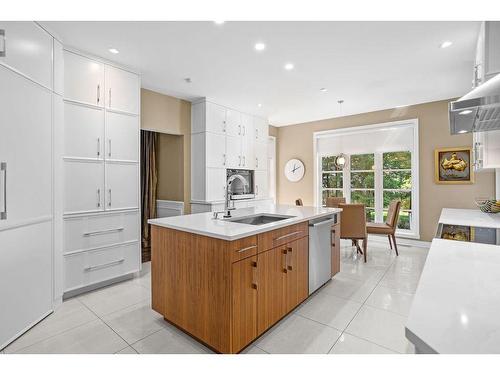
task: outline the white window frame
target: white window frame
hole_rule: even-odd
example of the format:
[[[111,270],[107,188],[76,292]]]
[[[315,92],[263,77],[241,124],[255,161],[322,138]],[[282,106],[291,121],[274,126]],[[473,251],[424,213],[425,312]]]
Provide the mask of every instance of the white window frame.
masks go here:
[[[420,239],[419,190],[419,128],[418,119],[405,120],[375,124],[323,131],[315,132],[313,134],[314,186],[314,201],[316,206],[321,206],[322,202],[321,157],[333,155],[331,154],[319,154],[317,151],[317,143],[319,139],[327,137],[335,137],[355,134],[361,136],[366,136],[371,132],[380,130],[385,128],[404,127],[410,127],[413,131],[413,150],[402,149],[397,151],[410,151],[411,155],[412,195],[411,193],[412,205],[412,217],[411,230],[398,229],[396,234],[401,237],[416,239]],[[383,212],[383,176],[382,153],[394,150],[378,151],[365,151],[364,153],[375,153],[375,170],[379,169],[382,173],[375,173],[376,215],[376,221],[381,223]],[[350,202],[350,167],[348,164],[343,172],[344,197]]]

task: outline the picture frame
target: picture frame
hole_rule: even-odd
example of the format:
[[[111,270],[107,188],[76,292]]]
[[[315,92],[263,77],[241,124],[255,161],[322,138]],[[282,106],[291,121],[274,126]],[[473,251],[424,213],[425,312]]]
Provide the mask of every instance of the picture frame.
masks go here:
[[[474,169],[472,163],[472,147],[456,147],[454,148],[443,148],[435,149],[435,184],[474,184]]]

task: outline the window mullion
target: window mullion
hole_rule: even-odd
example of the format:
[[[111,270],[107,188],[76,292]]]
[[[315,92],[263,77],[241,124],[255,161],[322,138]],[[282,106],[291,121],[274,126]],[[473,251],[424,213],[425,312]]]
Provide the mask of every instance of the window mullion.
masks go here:
[[[383,222],[383,170],[382,172],[383,166],[383,160],[381,152],[377,152],[374,157],[375,167],[375,222]]]

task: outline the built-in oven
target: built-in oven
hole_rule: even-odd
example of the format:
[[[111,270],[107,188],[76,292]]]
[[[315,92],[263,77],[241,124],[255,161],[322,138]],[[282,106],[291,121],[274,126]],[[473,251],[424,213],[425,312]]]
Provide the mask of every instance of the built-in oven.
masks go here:
[[[500,245],[500,230],[495,228],[489,228],[470,226],[439,223],[436,238],[460,241],[480,243],[496,245]]]
[[[234,175],[239,175],[243,178],[246,183],[244,183],[239,179],[235,179],[231,184],[229,188],[231,193],[231,199],[236,200],[247,199],[251,199],[255,198],[254,187],[254,171],[250,170],[234,169],[227,169],[227,179]]]

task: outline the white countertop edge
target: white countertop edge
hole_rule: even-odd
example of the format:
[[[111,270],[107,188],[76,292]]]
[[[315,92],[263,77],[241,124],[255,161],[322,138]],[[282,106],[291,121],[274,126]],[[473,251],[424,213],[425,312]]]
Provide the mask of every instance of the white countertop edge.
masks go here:
[[[173,217],[153,219],[148,220],[149,224],[190,233],[201,235],[228,241],[232,241],[296,224],[340,213],[343,209],[335,208],[325,208],[325,212],[321,212],[307,215],[304,217],[295,217],[267,224],[257,225],[234,223],[227,221],[227,224],[233,226],[239,226],[235,228],[239,233],[232,235],[223,234],[213,231],[188,227],[170,222],[166,222],[162,219],[169,219],[171,222]],[[239,217],[243,217],[252,215],[269,213],[273,215],[280,214],[287,215],[287,213],[274,212],[262,208],[258,209],[254,209],[253,212],[249,212],[249,209],[232,210],[233,218]],[[191,216],[195,216],[200,217],[205,214],[207,220],[216,220],[212,218],[213,212],[179,216],[185,218]],[[304,206],[305,209],[316,209],[318,208]],[[288,207],[283,205],[277,205],[273,207]],[[297,209],[302,209],[297,206],[288,206]],[[218,218],[220,223],[225,221]]]
[[[438,222],[441,224],[470,226],[486,228],[493,228],[500,229],[500,214],[485,213],[477,209],[465,209],[443,208]]]

